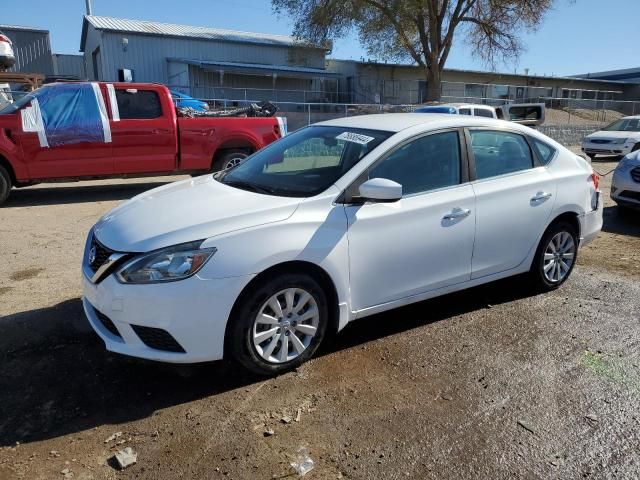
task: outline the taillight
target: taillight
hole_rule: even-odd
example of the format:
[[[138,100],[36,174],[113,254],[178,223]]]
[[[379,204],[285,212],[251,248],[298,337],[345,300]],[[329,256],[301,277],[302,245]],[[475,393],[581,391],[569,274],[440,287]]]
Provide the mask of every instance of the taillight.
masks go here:
[[[600,178],[597,173],[593,172],[591,175],[591,181],[593,182],[595,190],[598,190],[599,188],[599,180]]]
[[[10,44],[11,44],[11,40],[9,38],[4,35],[0,34],[0,42],[6,42]]]

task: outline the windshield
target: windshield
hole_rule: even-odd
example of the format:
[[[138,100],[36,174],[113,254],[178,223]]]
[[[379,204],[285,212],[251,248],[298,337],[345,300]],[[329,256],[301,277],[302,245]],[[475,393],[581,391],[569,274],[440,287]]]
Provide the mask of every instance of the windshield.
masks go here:
[[[297,197],[307,197],[316,195],[327,189],[379,144],[391,136],[391,132],[327,126],[309,126],[286,136],[252,155],[236,167],[216,175],[218,181],[235,187],[257,192],[280,196]]]
[[[610,124],[601,130],[608,131],[623,131],[640,132],[640,118],[636,118],[634,119],[620,119]]]
[[[29,93],[22,96],[18,99],[13,102],[6,105],[0,109],[0,114],[10,114],[14,113],[37,97],[37,95],[40,89]]]

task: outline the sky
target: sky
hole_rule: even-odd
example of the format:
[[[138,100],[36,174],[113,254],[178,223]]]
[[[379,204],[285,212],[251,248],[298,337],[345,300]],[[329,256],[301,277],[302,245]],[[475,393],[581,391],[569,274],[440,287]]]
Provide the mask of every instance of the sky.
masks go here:
[[[569,75],[640,66],[640,44],[636,37],[640,12],[640,0],[555,0],[554,10],[549,11],[538,32],[526,33],[522,36],[527,50],[518,61],[497,65],[494,70],[502,72],[522,72],[526,67],[532,75]],[[291,34],[292,22],[287,17],[278,17],[272,12],[270,0],[151,0],[93,0],[93,14],[99,15],[200,26],[205,26],[264,33]],[[25,25],[49,30],[53,53],[78,53],[82,20],[85,9],[85,0],[30,0],[28,8],[22,2],[6,2],[0,13],[0,24]],[[447,63],[448,68],[480,70],[492,69],[473,56],[464,43],[464,39],[459,35]],[[334,41],[334,49],[330,56],[334,58],[359,60],[367,55],[355,35],[351,37]]]

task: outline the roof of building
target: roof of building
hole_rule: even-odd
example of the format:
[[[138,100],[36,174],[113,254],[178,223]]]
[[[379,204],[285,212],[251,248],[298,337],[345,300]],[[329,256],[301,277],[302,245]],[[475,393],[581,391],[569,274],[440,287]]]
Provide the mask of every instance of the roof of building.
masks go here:
[[[83,22],[80,51],[84,51],[88,23],[99,30],[163,36],[191,38],[209,40],[216,40],[228,42],[245,43],[264,45],[291,46],[304,46],[310,48],[322,48],[306,44],[293,36],[262,33],[246,32],[206,27],[201,27],[141,20],[125,19],[112,17],[85,15]]]
[[[0,31],[6,30],[7,31],[25,31],[41,33],[48,34],[49,30],[37,28],[37,27],[24,26],[18,25],[0,24]]]
[[[619,87],[622,82],[609,79],[595,78],[585,78],[581,76],[577,76],[569,77],[565,76],[541,75],[530,74],[526,75],[521,73],[497,72],[463,69],[444,68],[444,72],[453,72],[474,74],[489,75],[497,77],[525,77],[531,79],[564,80],[573,82],[578,81],[588,81],[596,83],[606,83],[611,84],[612,88],[616,83]],[[347,60],[328,58],[327,62],[348,62],[358,64],[364,66],[380,66],[412,68],[418,68],[418,64],[394,63],[389,63],[372,61]]]
[[[577,78],[592,80],[607,80],[628,82],[635,83],[639,83],[640,77],[640,67],[633,67],[635,68],[620,69],[607,71],[584,73],[586,74],[574,75]]]
[[[259,73],[268,72],[284,72],[284,73],[307,77],[312,76],[319,76],[336,77],[341,74],[323,69],[297,66],[290,66],[266,64],[231,62],[208,60],[204,60],[177,58],[170,58],[167,60],[199,66],[204,68],[209,67],[219,67],[224,70],[230,72],[234,71]]]

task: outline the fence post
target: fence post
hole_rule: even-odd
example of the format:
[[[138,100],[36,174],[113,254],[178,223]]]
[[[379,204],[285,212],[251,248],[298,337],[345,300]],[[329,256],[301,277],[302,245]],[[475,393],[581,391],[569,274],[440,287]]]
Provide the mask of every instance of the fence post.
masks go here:
[[[311,123],[311,105],[309,104],[307,104],[308,108],[308,125],[312,124]]]
[[[348,117],[348,106],[349,105],[345,104],[345,117]]]

